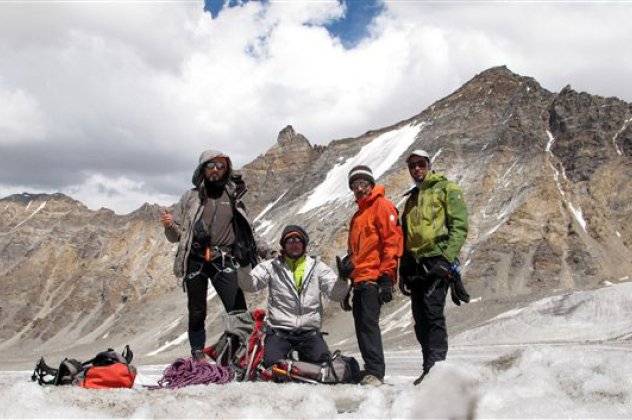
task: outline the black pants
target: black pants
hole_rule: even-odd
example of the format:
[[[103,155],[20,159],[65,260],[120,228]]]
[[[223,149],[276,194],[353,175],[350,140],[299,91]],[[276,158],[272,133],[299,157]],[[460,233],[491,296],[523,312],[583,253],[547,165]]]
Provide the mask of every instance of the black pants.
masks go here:
[[[290,352],[296,350],[299,355],[299,360],[314,363],[323,363],[329,359],[329,349],[320,332],[315,330],[290,332],[277,329],[268,329],[266,333],[264,352],[264,366],[269,367],[281,359],[285,359]]]
[[[194,261],[189,261],[187,273],[198,273],[194,275],[187,275],[185,282],[188,301],[189,329],[189,338],[191,349],[202,349],[205,345],[205,321],[207,314],[207,300],[208,280],[210,280],[222,302],[226,312],[241,310],[247,310],[245,298],[242,290],[238,287],[237,274],[232,263],[227,259],[224,264],[219,260],[204,264]]]
[[[448,279],[426,278],[417,279],[413,285],[411,297],[412,311],[415,323],[414,329],[416,337],[422,348],[423,362],[423,368],[425,372],[431,369],[437,361],[441,361],[446,359],[448,348],[448,339],[445,315],[444,310],[449,284]]]
[[[356,336],[358,341],[358,345],[365,365],[364,369],[366,373],[373,375],[382,380],[385,374],[385,365],[383,347],[379,321],[381,304],[379,298],[378,288],[375,283],[362,282],[354,286],[353,299],[353,313]]]

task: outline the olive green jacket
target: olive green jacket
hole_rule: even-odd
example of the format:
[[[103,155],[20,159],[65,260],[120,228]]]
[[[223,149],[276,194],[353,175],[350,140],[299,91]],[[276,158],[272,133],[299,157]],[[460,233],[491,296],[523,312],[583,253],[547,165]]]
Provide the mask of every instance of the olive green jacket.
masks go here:
[[[468,227],[468,212],[462,191],[454,182],[447,180],[443,175],[432,173],[427,174],[420,186],[414,188],[408,192],[409,196],[406,202],[402,216],[402,223],[404,234],[404,246],[406,251],[417,260],[427,257],[443,256],[450,262],[454,262],[467,237]]]

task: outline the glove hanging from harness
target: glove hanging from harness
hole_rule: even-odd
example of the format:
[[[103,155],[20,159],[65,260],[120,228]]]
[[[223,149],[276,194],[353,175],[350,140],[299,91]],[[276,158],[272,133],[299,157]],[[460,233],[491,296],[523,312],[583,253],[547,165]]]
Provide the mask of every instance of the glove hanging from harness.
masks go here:
[[[352,311],[352,306],[350,302],[352,289],[353,289],[353,281],[349,282],[348,290],[344,298],[340,303],[342,309],[346,312]]]
[[[340,303],[343,310],[347,312],[353,310],[350,302],[352,287],[353,289],[353,280],[349,278],[351,274],[355,268],[355,267],[348,255],[345,255],[342,259],[338,256],[336,256],[336,262],[338,273],[341,278],[351,280],[348,289],[347,293],[344,299]]]
[[[400,277],[398,284],[399,289],[401,293],[405,296],[411,296],[412,294],[410,285],[410,281],[409,277]]]
[[[450,283],[451,299],[458,307],[462,303],[460,302],[469,303],[470,297],[463,284],[461,277],[460,261],[457,257],[454,263],[450,264],[450,277],[449,275]]]

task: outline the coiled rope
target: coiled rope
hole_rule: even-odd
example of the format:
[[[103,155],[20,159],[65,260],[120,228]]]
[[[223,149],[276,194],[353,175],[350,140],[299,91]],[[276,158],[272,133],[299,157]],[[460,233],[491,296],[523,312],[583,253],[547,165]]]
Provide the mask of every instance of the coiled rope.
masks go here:
[[[177,389],[191,385],[206,384],[214,383],[217,384],[224,384],[233,380],[234,372],[231,367],[224,367],[205,361],[196,361],[192,358],[178,358],[169,366],[164,370],[162,378],[158,381],[158,385],[146,387],[152,390],[159,389]]]

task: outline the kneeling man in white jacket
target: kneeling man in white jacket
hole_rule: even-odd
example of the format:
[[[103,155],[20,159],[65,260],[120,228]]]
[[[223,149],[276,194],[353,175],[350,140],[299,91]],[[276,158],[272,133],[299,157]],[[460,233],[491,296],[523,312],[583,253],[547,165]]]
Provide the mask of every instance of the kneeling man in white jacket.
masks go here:
[[[250,276],[239,276],[239,287],[246,292],[255,292],[268,287],[267,325],[264,352],[264,364],[267,368],[279,360],[286,358],[290,352],[297,351],[300,360],[313,363],[321,363],[327,361],[330,353],[321,332],[323,306],[322,301],[323,294],[333,301],[342,301],[348,290],[347,282],[339,277],[331,268],[319,259],[307,255],[306,250],[310,239],[302,227],[294,225],[284,227],[280,242],[282,250],[279,256],[259,264],[251,271]]]

